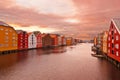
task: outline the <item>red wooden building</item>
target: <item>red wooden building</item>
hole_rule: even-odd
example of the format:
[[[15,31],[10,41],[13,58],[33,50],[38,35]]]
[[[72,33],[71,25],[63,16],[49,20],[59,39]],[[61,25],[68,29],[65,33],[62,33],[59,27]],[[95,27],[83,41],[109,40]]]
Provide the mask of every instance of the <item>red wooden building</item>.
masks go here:
[[[56,34],[50,34],[51,38],[53,38],[53,42],[52,45],[54,46],[58,46],[58,35]]]
[[[34,33],[37,39],[37,48],[42,48],[42,36],[41,32],[37,31],[34,31]]]
[[[66,44],[66,40],[65,36],[62,36],[62,46],[65,46]]]
[[[28,49],[28,36],[27,32],[21,30],[17,30],[18,38],[18,50],[23,50]]]
[[[120,62],[120,19],[112,19],[110,26],[110,27],[108,35],[108,56],[117,61],[118,62]]]

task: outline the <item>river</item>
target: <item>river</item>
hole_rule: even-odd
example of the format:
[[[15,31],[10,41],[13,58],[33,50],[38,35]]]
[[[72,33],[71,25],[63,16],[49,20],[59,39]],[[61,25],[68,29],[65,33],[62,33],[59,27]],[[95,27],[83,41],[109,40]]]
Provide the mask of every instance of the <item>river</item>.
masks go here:
[[[82,44],[73,45],[75,46],[60,47],[52,49],[42,49],[32,50],[15,53],[10,54],[6,55],[1,55],[0,58],[0,80],[120,80],[120,71],[113,65],[109,62],[103,59],[99,59],[91,56],[91,48],[92,44],[88,43],[80,43]]]

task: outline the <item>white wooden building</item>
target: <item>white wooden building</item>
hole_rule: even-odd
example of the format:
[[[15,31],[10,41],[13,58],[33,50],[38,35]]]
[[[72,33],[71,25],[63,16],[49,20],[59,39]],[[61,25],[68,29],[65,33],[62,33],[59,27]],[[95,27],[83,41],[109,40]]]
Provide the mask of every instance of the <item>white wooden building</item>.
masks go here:
[[[34,33],[29,33],[28,38],[28,49],[38,48],[37,47],[37,39]]]

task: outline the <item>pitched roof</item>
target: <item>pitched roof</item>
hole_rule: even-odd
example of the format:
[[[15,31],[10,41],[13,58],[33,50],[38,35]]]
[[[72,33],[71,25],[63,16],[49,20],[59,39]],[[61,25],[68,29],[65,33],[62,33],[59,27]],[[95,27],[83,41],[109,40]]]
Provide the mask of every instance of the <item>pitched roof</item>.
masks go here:
[[[30,35],[34,33],[30,32],[27,34]]]
[[[0,21],[0,25],[3,26],[9,26],[9,25],[2,21]]]
[[[55,34],[51,34],[49,35],[53,38],[57,37],[57,35]]]
[[[45,34],[41,34],[42,37],[46,36],[48,34],[43,33]]]
[[[22,32],[26,33],[28,32],[21,30],[16,30],[17,33],[19,34],[20,33],[24,33]]]
[[[113,23],[117,29],[120,34],[120,18],[115,18],[111,20],[113,21]]]
[[[33,34],[34,32],[35,36],[40,35],[42,33],[39,31],[34,31]]]

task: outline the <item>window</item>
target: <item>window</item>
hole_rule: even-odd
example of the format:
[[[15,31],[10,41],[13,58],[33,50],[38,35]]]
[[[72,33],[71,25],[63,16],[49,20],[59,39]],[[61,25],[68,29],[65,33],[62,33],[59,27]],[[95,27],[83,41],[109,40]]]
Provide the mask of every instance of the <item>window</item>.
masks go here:
[[[6,47],[8,47],[8,44],[5,44]]]
[[[109,30],[109,35],[111,35],[111,32]]]
[[[4,38],[8,40],[10,38],[7,36]]]
[[[15,37],[11,37],[14,39],[15,39]]]
[[[119,49],[119,44],[117,44],[115,45],[116,49]]]
[[[108,39],[110,42],[110,37]]]
[[[116,34],[116,29],[114,31]]]
[[[2,44],[0,44],[0,47],[2,47]]]
[[[116,53],[116,56],[119,56],[118,50]]]
[[[8,32],[5,32],[6,35],[8,35]]]
[[[118,34],[116,37],[116,40],[119,40]]]
[[[113,28],[113,27],[114,26],[110,27]]]
[[[114,54],[114,51],[112,49],[112,54]]]
[[[114,48],[114,44],[112,42],[112,48]]]
[[[110,47],[110,43],[109,42],[108,47]]]
[[[4,30],[2,27],[1,30]]]
[[[112,31],[112,35],[114,35],[114,31]]]
[[[15,36],[15,33],[12,34]]]
[[[14,45],[17,46],[17,44]]]
[[[112,43],[114,43],[114,39],[112,39]]]
[[[4,30],[7,31],[8,31],[8,29]]]
[[[114,39],[113,35],[112,38],[113,39]]]

